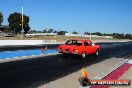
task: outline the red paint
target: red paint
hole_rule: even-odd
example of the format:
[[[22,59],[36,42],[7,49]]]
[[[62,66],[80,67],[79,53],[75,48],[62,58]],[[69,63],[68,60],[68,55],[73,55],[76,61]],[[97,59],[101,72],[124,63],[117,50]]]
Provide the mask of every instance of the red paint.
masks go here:
[[[103,79],[109,80],[113,79],[117,79],[123,75],[132,65],[132,64],[124,63],[126,64],[124,64],[114,71],[109,74],[105,77]],[[90,88],[109,88],[111,86],[106,86],[108,85],[104,86],[93,86]]]
[[[65,54],[69,53],[67,54],[75,54],[82,55],[84,52],[86,55],[95,54],[99,49],[100,51],[100,46],[98,45],[92,45],[92,42],[90,40],[84,39],[72,39],[68,40],[65,44],[59,46],[58,48],[58,52],[63,54],[67,53]]]

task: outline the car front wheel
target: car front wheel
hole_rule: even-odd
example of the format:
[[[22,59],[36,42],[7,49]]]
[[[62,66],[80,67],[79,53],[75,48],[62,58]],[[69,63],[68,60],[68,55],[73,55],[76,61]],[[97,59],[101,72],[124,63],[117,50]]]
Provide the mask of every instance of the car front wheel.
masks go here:
[[[81,55],[82,58],[84,59],[86,57],[86,53],[84,51]]]

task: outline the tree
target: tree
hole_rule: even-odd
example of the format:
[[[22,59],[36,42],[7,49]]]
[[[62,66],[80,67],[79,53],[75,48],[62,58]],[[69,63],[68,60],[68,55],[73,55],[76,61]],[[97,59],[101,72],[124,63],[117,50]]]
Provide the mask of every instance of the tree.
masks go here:
[[[85,32],[84,35],[90,35],[90,33],[89,32]]]
[[[3,29],[6,30],[10,30],[10,29],[9,25],[3,25]]]
[[[48,33],[46,28],[45,30],[44,28],[43,33]]]
[[[54,30],[55,29],[50,29],[49,28],[48,33],[52,33]]]
[[[66,31],[60,31],[59,30],[58,35],[65,35]]]
[[[55,30],[53,29],[45,29],[44,28],[43,33],[54,33]]]
[[[104,35],[103,34],[99,32],[95,32],[96,35],[100,36]]]
[[[36,30],[30,30],[29,33],[36,33]]]
[[[0,14],[0,28],[1,30],[1,25],[3,21],[3,15],[1,11]]]
[[[24,34],[27,34],[29,32],[30,28],[29,24],[28,27],[27,25],[24,29]]]
[[[75,31],[71,34],[79,34],[79,33]]]
[[[15,13],[9,15],[8,19],[9,25],[12,31],[13,30],[17,33],[15,34],[19,33],[19,35],[22,30],[22,14],[20,13],[15,12]],[[24,33],[26,33],[30,30],[29,21],[29,19],[30,21],[29,16],[23,15],[23,27]]]
[[[127,39],[132,39],[132,35],[130,34],[126,34],[125,37]]]
[[[58,31],[54,30],[53,33],[58,33]]]
[[[9,34],[14,34],[14,31],[10,30],[10,29],[9,25],[3,25],[2,29],[4,29],[2,31]]]

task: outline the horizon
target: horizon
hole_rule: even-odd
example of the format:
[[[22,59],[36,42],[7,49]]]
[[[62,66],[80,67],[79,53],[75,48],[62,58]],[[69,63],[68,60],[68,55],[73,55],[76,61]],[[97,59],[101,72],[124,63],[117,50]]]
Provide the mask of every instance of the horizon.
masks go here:
[[[3,25],[8,25],[8,20],[7,22],[8,16],[12,13],[17,12],[21,13],[21,6],[23,2],[24,8],[24,14],[30,17],[30,24],[31,30],[36,30],[41,31],[47,28],[48,29],[52,28],[53,29],[58,30],[62,30],[70,32],[76,31],[80,33],[88,32],[92,32],[111,33],[125,33],[125,34],[129,33],[131,34],[132,33],[131,28],[132,30],[132,24],[131,26],[132,20],[132,10],[131,12],[132,6],[132,1],[130,0],[84,0],[59,0],[40,0],[36,1],[26,0],[14,0],[13,4],[10,0],[5,0],[0,2],[0,12],[2,12],[4,19]]]

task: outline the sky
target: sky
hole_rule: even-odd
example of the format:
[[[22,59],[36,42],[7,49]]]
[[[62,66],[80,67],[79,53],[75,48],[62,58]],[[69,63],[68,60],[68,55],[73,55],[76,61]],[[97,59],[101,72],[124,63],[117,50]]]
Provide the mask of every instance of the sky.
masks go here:
[[[52,28],[56,30],[62,30],[70,32],[75,31],[79,32],[80,33],[84,33],[85,31],[90,32],[114,33],[132,33],[132,0],[0,0],[0,12],[2,12],[4,16],[4,20],[3,24],[6,25],[8,25],[8,20],[7,20],[10,14],[16,12],[20,12],[21,14],[21,9],[22,3],[24,6],[24,14],[30,17],[30,25],[31,29],[40,30]]]

